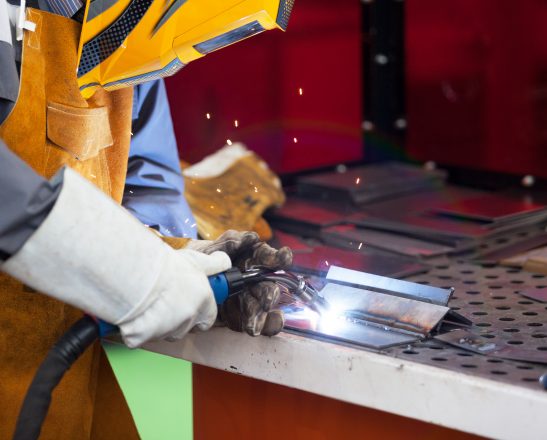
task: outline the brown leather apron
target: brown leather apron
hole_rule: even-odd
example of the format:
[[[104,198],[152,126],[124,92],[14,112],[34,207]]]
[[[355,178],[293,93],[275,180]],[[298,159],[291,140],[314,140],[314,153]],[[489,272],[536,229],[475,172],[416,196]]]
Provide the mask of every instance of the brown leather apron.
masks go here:
[[[0,138],[38,173],[49,179],[64,165],[68,165],[83,175],[116,200],[121,201],[126,174],[131,124],[132,88],[109,93],[100,90],[88,102],[81,97],[76,83],[77,47],[80,25],[69,19],[37,10],[27,9],[27,19],[37,24],[36,32],[24,32],[20,94],[15,108],[0,128]],[[11,278],[0,273],[0,439],[10,438],[24,394],[39,364],[58,337],[81,316],[81,312],[28,288]],[[129,412],[104,355],[98,346],[87,351],[68,373],[54,394],[50,411],[42,432],[42,439],[138,438]]]

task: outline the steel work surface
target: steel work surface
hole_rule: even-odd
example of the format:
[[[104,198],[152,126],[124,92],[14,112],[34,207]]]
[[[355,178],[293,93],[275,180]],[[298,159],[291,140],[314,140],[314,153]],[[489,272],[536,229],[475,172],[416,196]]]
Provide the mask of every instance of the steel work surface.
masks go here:
[[[473,332],[479,333],[493,342],[498,344],[537,350],[543,352],[547,360],[547,303],[540,303],[524,297],[517,292],[529,288],[547,288],[547,279],[545,275],[532,274],[516,269],[498,266],[483,266],[462,261],[437,264],[429,273],[411,277],[407,280],[434,285],[456,287],[449,305],[474,322]],[[385,354],[435,366],[535,389],[542,389],[537,378],[547,371],[547,365],[543,365],[499,359],[477,354],[443,344],[434,340],[429,340],[406,347],[397,347],[384,350]]]
[[[530,289],[547,291],[547,275],[529,273],[520,269],[491,264],[480,264],[472,261],[473,254],[467,254],[455,257],[442,257],[426,260],[432,265],[432,269],[426,273],[410,276],[406,280],[443,288],[454,287],[455,291],[448,305],[474,323],[471,331],[487,338],[497,345],[536,350],[543,355],[547,364],[547,304],[527,298],[519,293]],[[501,359],[473,353],[431,339],[404,347],[393,347],[382,351],[383,354],[511,384],[538,390],[542,389],[538,380],[541,375],[547,372],[547,365]],[[478,252],[485,253],[543,233],[544,227],[535,227],[500,238],[493,238],[482,244]]]
[[[253,338],[219,328],[205,333],[190,334],[185,340],[176,343],[160,342],[148,345],[147,349],[201,364],[315,393],[321,395],[489,437],[503,439],[542,438],[547,429],[547,421],[544,417],[547,406],[547,392],[541,389],[537,378],[547,371],[547,365],[504,360],[472,353],[433,340],[387,349],[379,352],[318,341],[285,333],[273,338]],[[520,295],[519,290],[547,288],[547,277],[501,266],[475,264],[466,256],[426,260],[433,268],[427,273],[404,278],[411,281],[447,288],[454,287],[455,292],[449,305],[474,322],[473,331],[489,338],[494,342],[515,347],[532,348],[547,355],[547,304],[535,301]],[[540,228],[528,233],[517,233],[512,237],[492,240],[481,248],[487,251],[537,233]]]

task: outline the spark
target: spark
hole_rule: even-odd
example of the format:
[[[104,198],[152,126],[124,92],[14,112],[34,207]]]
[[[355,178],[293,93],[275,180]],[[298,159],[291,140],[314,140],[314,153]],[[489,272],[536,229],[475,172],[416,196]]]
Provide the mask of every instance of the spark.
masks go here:
[[[356,183],[357,186],[360,182],[360,178],[359,176],[356,180],[355,184]]]
[[[254,187],[254,192],[257,193],[258,193],[258,189],[255,185]]]
[[[300,96],[304,95],[303,94],[303,88],[299,88],[299,90],[298,91]]]
[[[325,263],[328,267],[329,266],[329,262],[326,260],[325,259]]]
[[[359,251],[362,247],[363,245],[363,243],[361,242],[358,247]]]
[[[298,143],[298,139],[295,137],[294,136],[293,141],[295,144]]]
[[[131,190],[128,192],[131,194],[135,193]]]
[[[239,126],[239,122],[236,118],[236,120],[234,120],[234,125],[237,129]]]
[[[193,223],[191,226],[191,228],[195,228],[196,227],[196,223]]]
[[[189,218],[186,218],[184,222],[186,225],[189,221]]]
[[[206,113],[206,117],[209,121],[211,118],[211,114],[210,113]]]
[[[222,192],[221,188],[218,188],[217,187],[216,192],[221,193]]]
[[[231,146],[233,144],[231,140],[229,139],[228,138],[226,142],[227,144],[227,145]]]
[[[210,209],[214,209],[214,205],[210,205]]]
[[[96,177],[96,175],[92,174],[91,173],[91,177],[95,179]]]

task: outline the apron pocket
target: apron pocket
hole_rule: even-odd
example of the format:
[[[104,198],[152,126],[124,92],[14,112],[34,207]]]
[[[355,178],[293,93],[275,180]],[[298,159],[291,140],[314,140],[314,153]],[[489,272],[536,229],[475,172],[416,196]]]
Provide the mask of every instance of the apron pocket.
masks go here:
[[[50,141],[73,156],[76,159],[83,161],[97,156],[101,150],[112,145],[113,141],[110,126],[107,107],[87,108],[83,108],[73,107],[57,103],[50,102],[47,106],[47,136]]]

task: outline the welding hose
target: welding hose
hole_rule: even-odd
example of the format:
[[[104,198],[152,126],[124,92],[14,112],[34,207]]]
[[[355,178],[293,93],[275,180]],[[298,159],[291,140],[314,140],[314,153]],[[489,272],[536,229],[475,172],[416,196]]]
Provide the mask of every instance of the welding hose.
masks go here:
[[[13,439],[18,440],[38,439],[44,421],[49,409],[52,393],[65,374],[82,354],[100,337],[107,336],[118,331],[117,327],[102,321],[98,321],[89,316],[85,316],[73,325],[69,329],[52,347],[39,367],[28,390],[19,414]],[[245,282],[257,282],[258,279],[244,279],[243,274],[235,267],[224,272],[208,277],[217,304],[222,304],[231,295],[240,293],[243,289]]]
[[[51,401],[52,392],[73,364],[99,337],[99,325],[93,318],[86,316],[74,324],[56,343],[50,350],[38,370],[28,390],[19,414],[13,439],[20,440],[38,439],[42,425],[48,412]]]
[[[13,439],[18,440],[38,439],[44,421],[49,409],[52,393],[65,374],[82,354],[100,337],[106,336],[117,331],[117,327],[102,321],[97,321],[89,316],[85,316],[74,324],[56,343],[50,350],[35,375],[28,390],[19,414]],[[262,281],[273,281],[284,285],[290,290],[295,292],[304,290],[301,280],[289,273],[277,274],[267,270],[251,270],[243,273],[236,268],[232,268],[225,272],[209,277],[209,281],[215,297],[216,303],[220,305],[230,296],[241,292],[245,284],[252,284]]]

